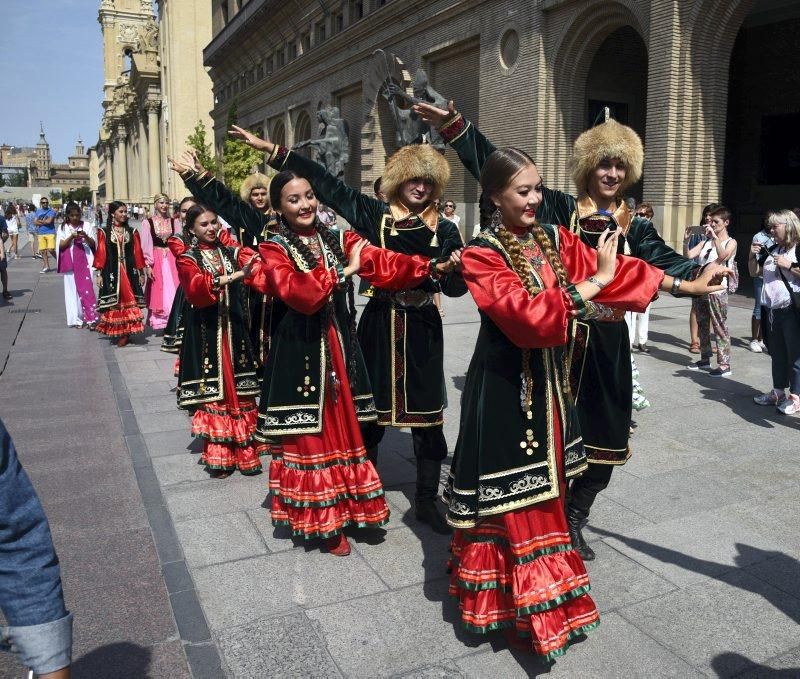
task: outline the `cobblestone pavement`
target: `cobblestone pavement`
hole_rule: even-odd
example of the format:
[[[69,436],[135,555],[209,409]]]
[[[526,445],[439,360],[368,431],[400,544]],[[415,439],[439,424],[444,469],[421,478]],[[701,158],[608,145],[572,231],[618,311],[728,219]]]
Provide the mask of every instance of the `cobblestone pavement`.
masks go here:
[[[800,514],[798,420],[752,404],[752,396],[769,387],[769,356],[749,353],[743,340],[734,340],[732,379],[687,371],[688,302],[667,297],[656,302],[651,319],[651,355],[636,355],[650,408],[636,415],[633,459],[615,472],[610,486],[597,502],[588,534],[599,557],[589,565],[593,595],[602,613],[601,626],[549,668],[524,653],[508,650],[502,639],[468,634],[457,628],[457,608],[447,594],[447,541],[415,521],[411,507],[415,473],[409,432],[389,431],[381,450],[378,467],[393,514],[384,534],[353,531],[354,549],[349,558],[336,558],[295,541],[269,524],[266,476],[210,479],[199,465],[189,432],[189,416],[175,409],[173,356],[159,352],[159,338],[152,337],[120,350],[108,348],[104,340],[91,336],[84,340],[108,374],[96,378],[116,395],[118,421],[102,421],[92,438],[126,435],[125,474],[135,473],[141,493],[130,514],[147,517],[164,579],[137,576],[135,555],[119,575],[168,593],[180,638],[195,676],[432,677],[524,677],[548,673],[555,677],[800,676],[800,537],[795,524]],[[478,316],[470,297],[445,301],[448,398],[446,434],[451,449],[456,439],[460,392],[478,328]],[[749,310],[732,307],[730,317],[734,336],[749,333]],[[75,389],[74,400],[92,410],[96,391]],[[66,576],[80,583],[98,576],[94,572],[72,573],[65,559]],[[61,331],[53,322],[41,331],[57,347]],[[78,610],[83,593],[73,588],[69,604]],[[147,622],[150,608],[135,610],[124,611]],[[82,483],[79,474],[62,477],[65,485]],[[118,526],[116,537],[140,529],[136,526]],[[19,415],[11,413],[9,427],[20,431]],[[52,488],[34,478],[45,499]],[[2,394],[8,391],[10,376],[2,376]],[[26,463],[35,460],[36,451],[23,452]],[[145,676],[182,676],[153,670]],[[89,541],[94,551],[106,543]]]

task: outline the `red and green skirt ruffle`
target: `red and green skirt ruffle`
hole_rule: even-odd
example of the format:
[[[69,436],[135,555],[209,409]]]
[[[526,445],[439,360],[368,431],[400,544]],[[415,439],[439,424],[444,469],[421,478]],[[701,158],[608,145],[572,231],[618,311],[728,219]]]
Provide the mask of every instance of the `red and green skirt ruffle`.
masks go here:
[[[274,450],[270,466],[271,515],[273,526],[290,526],[293,535],[308,539],[329,537],[340,533],[345,526],[378,527],[388,523],[389,512],[381,482],[372,463],[367,459],[359,424],[355,412],[346,369],[335,330],[331,329],[330,337],[333,368],[342,377],[335,402],[329,392],[323,408],[322,433],[281,437],[279,448]]]
[[[130,302],[121,304],[100,314],[100,319],[96,327],[96,331],[110,337],[119,337],[144,332],[144,321],[142,312],[135,302]]]
[[[485,633],[495,630],[516,631],[534,653],[552,659],[564,653],[571,642],[599,624],[599,614],[588,592],[591,586],[582,559],[572,548],[560,500],[557,499],[486,519],[474,528],[455,531],[452,543],[450,593],[459,599],[462,623],[470,632]]]
[[[229,405],[223,402],[217,402],[200,405],[192,418],[192,435],[204,439],[204,449],[198,463],[213,471],[239,471],[243,474],[256,474],[262,471],[260,456],[268,453],[270,447],[255,440],[254,435],[257,419],[257,408],[255,400],[239,397],[237,406]]]

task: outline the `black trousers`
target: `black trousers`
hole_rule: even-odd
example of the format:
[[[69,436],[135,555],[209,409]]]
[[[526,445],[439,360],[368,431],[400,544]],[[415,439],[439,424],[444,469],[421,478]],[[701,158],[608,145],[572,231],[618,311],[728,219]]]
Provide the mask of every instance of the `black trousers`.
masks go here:
[[[589,463],[587,471],[582,475],[572,481],[570,487],[568,509],[573,512],[581,519],[586,519],[595,500],[597,495],[607,487],[610,481],[615,465]]]
[[[447,457],[447,446],[443,431],[443,425],[429,427],[411,427],[414,453],[417,460],[430,460],[440,462]],[[368,451],[377,447],[384,436],[386,427],[381,426],[374,422],[360,424],[365,446]]]

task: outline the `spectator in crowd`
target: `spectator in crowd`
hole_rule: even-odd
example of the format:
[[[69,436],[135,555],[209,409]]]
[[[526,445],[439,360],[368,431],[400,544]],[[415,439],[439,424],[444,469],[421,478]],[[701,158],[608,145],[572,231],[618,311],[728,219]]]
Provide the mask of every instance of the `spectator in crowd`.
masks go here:
[[[697,226],[690,226],[686,227],[683,240],[683,252],[684,256],[689,256],[688,252],[704,241],[704,229],[709,224],[710,220],[709,214],[711,210],[720,206],[716,203],[710,203],[703,208],[699,227]],[[690,345],[689,352],[695,354],[700,354],[700,346],[698,325],[695,306],[693,304],[690,311]]]
[[[36,209],[33,204],[29,204],[25,216],[27,231],[29,235],[31,247],[31,253],[33,258],[42,258],[38,251],[38,228],[35,222],[36,217],[35,213]]]
[[[72,648],[72,615],[65,608],[59,565],[47,520],[40,502],[28,478],[17,457],[16,451],[4,424],[0,420],[0,607],[6,620],[6,626],[0,625],[0,650],[16,652],[20,661],[40,679],[69,679]]]
[[[7,261],[18,258],[19,219],[16,208],[13,203],[9,203],[5,210],[4,216],[6,223],[7,230],[9,235],[8,246],[6,250]]]
[[[55,226],[56,212],[50,207],[48,198],[42,197],[40,203],[40,209],[36,210],[34,222],[38,228],[38,247],[43,259],[44,266],[40,273],[46,273],[51,271],[50,264],[50,255],[54,258],[55,264],[55,248],[56,230]]]
[[[773,390],[753,399],[757,404],[766,406],[773,405],[781,412],[788,415],[800,413],[800,267],[798,263],[797,245],[800,240],[800,218],[791,210],[782,210],[769,214],[767,221],[774,243],[771,247],[753,242],[751,246],[748,263],[748,268],[752,276],[763,275],[763,286],[761,300],[763,306],[762,315],[764,336],[771,357]],[[788,398],[784,392],[789,387]]]
[[[762,304],[762,299],[763,277],[759,268],[759,274],[752,275],[754,294],[754,304],[751,322],[751,340],[749,346],[750,350],[755,353],[762,353],[766,347],[763,341],[761,312]],[[751,256],[753,251],[752,246],[759,246],[758,251],[769,250],[774,244],[770,231],[769,220],[772,213],[770,210],[765,216],[762,224],[762,228],[753,236],[751,247]]]
[[[650,350],[647,344],[648,340],[648,335],[650,311],[650,304],[643,313],[627,312],[625,316],[628,325],[630,342],[632,348],[638,348],[640,352],[649,353]],[[642,202],[636,209],[635,214],[651,221],[653,220],[654,212],[650,204]],[[634,409],[637,405],[637,401],[634,397]]]
[[[693,298],[692,302],[697,318],[701,355],[700,360],[690,363],[687,367],[691,370],[709,370],[711,375],[721,377],[728,377],[732,375],[730,360],[730,333],[727,322],[728,304],[728,291],[724,290]],[[729,267],[736,254],[737,243],[728,233],[731,216],[730,210],[723,206],[719,206],[708,213],[709,223],[705,228],[705,240],[689,250],[688,257],[696,258],[700,265],[717,264]],[[711,370],[710,359],[712,354],[710,336],[712,326],[716,337],[716,349],[718,368]],[[723,284],[729,285],[727,276]]]
[[[8,240],[9,236],[5,218],[0,215],[0,282],[2,285],[2,298],[9,301],[12,297],[8,289],[7,256],[6,255],[5,244]]]

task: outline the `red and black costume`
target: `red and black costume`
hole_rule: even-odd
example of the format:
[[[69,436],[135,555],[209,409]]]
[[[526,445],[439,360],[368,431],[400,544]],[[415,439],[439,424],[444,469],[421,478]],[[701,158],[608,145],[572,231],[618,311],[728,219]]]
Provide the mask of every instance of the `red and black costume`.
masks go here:
[[[293,534],[307,538],[336,536],[346,525],[379,526],[387,522],[389,513],[379,477],[367,457],[358,423],[377,419],[372,390],[359,345],[351,333],[350,313],[347,307],[343,268],[326,241],[316,233],[302,238],[314,263],[307,261],[290,238],[280,235],[259,246],[261,261],[255,263],[249,284],[262,293],[270,292],[289,307],[275,332],[264,372],[257,436],[262,440],[279,439],[270,468],[273,525],[290,525]],[[404,288],[429,278],[431,261],[424,257],[408,257],[367,245],[361,253],[361,278],[389,288]],[[328,236],[335,238],[346,257],[359,238],[355,233],[328,229]]]
[[[246,248],[230,247],[218,242],[211,245],[201,243],[187,250],[177,258],[178,277],[187,302],[184,311],[184,339],[181,350],[179,373],[179,408],[196,408],[192,422],[192,435],[204,438],[204,449],[200,461],[211,471],[232,471],[237,469],[245,475],[261,472],[260,455],[268,449],[254,439],[257,416],[256,397],[260,390],[255,357],[249,340],[244,286],[239,281],[223,286],[219,285],[219,277],[232,275],[257,254]]]
[[[568,378],[572,358],[570,348],[575,326],[573,312],[584,318],[596,308],[593,302],[585,304],[573,284],[562,287],[535,239],[520,240],[527,268],[523,273],[515,271],[506,248],[494,233],[486,229],[462,252],[463,277],[480,310],[481,328],[465,382],[459,436],[444,496],[448,504],[448,522],[454,527],[451,593],[459,598],[463,625],[481,634],[496,629],[515,630],[520,637],[529,638],[532,651],[551,658],[563,653],[572,640],[598,624],[599,616],[589,594],[589,582],[583,562],[571,544],[564,512],[566,480],[586,470],[587,461]],[[634,311],[641,311],[653,300],[664,274],[640,260],[619,256],[616,276],[594,300]],[[543,230],[559,254],[570,280],[581,281],[597,272],[597,254],[566,229],[544,225]],[[522,275],[532,278],[534,295],[523,285]]]
[[[145,299],[140,277],[146,266],[138,232],[126,225],[120,229],[112,226],[98,229],[96,250],[92,267],[101,272],[101,281],[99,291],[97,309],[102,314],[95,330],[111,337],[120,337],[143,332],[144,328],[142,309],[145,305]]]

